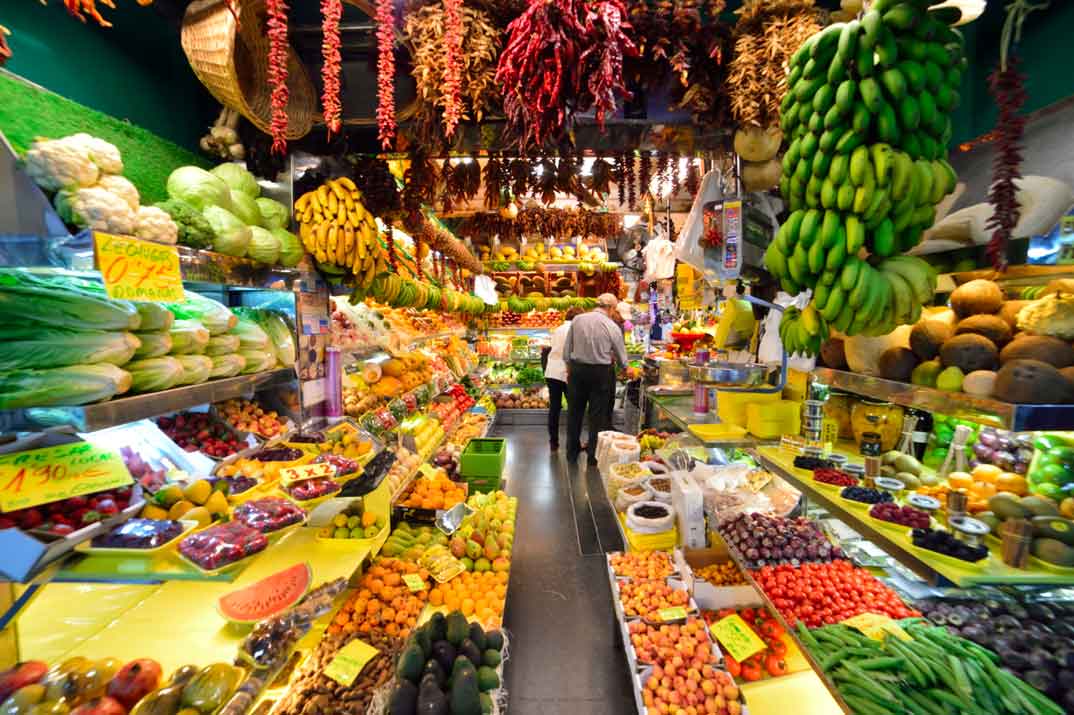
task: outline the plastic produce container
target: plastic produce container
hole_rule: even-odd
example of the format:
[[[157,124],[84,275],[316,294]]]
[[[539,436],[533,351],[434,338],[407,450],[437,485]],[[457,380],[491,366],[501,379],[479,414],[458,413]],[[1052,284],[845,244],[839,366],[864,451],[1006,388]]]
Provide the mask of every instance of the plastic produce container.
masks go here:
[[[501,477],[506,458],[506,440],[501,438],[481,438],[479,439],[471,439],[462,453],[460,459],[459,474],[466,478],[477,477],[494,477],[498,479]]]

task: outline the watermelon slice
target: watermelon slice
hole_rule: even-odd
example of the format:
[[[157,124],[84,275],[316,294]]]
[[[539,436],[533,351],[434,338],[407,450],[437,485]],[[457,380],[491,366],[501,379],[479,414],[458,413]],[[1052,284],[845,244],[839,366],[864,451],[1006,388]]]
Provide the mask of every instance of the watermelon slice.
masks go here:
[[[217,607],[221,614],[229,621],[242,624],[251,624],[280,614],[296,605],[306,595],[312,580],[312,572],[308,563],[300,563],[280,571],[250,585],[222,596],[218,600]]]

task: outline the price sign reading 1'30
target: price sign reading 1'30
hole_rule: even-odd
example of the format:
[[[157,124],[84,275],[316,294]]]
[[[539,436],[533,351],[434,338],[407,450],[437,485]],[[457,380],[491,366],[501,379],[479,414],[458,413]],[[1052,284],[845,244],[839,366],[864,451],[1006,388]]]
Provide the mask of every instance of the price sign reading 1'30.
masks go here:
[[[133,238],[117,236],[101,232],[94,232],[97,262],[108,296],[115,299],[164,302],[181,302],[184,297],[178,250],[175,246],[167,246]]]
[[[85,441],[4,455],[0,456],[0,511],[6,512],[131,484],[133,480],[123,461],[116,452],[98,448]]]

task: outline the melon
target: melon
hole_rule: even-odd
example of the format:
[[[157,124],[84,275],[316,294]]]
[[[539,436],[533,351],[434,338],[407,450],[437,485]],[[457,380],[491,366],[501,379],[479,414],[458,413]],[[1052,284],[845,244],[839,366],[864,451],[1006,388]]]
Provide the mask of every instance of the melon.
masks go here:
[[[235,623],[250,624],[275,616],[295,606],[306,594],[311,584],[312,572],[308,563],[300,563],[271,575],[250,585],[222,596],[218,600],[218,610],[228,620]]]
[[[362,372],[362,380],[368,385],[373,385],[381,379],[382,375],[382,370],[379,364],[368,362],[363,365]]]

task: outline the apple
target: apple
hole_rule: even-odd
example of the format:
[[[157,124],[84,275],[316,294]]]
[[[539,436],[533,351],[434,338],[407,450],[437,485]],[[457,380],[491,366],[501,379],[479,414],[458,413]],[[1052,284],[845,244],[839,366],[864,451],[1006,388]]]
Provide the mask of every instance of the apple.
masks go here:
[[[162,669],[159,663],[151,659],[136,659],[123,666],[108,685],[107,694],[116,700],[128,709],[133,708],[136,703],[159,686],[162,675]]]

